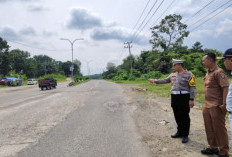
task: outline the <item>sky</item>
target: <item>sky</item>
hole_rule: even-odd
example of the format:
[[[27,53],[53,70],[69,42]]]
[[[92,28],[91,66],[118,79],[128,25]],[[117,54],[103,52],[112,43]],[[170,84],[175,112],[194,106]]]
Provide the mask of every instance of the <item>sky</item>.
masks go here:
[[[117,65],[121,64],[123,59],[129,55],[129,49],[124,47],[126,42],[132,41],[131,53],[138,56],[142,51],[151,50],[153,46],[148,42],[151,38],[151,27],[158,24],[166,15],[173,14],[178,14],[183,17],[182,22],[188,25],[188,29],[191,35],[185,39],[184,44],[190,48],[197,41],[201,42],[204,48],[216,49],[223,52],[227,49],[232,47],[232,0],[222,0],[67,0],[0,0],[0,37],[7,41],[11,49],[18,49],[29,52],[32,58],[35,55],[47,55],[55,60],[64,62],[77,59],[81,61],[81,71],[83,75],[102,73],[106,68],[107,63],[111,62]],[[71,42],[76,40],[73,44],[73,55],[72,57]],[[69,40],[61,40],[62,38]]]

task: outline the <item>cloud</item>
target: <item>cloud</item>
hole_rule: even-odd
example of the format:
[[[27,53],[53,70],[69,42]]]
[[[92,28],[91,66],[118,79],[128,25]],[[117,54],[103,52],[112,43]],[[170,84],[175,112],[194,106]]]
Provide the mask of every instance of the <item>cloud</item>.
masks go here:
[[[34,1],[41,1],[39,0],[0,0],[0,3],[9,2],[15,1],[20,2],[21,1],[25,2]]]
[[[99,29],[95,29],[92,34],[91,37],[92,39],[97,40],[117,40],[123,43],[124,42],[129,41],[133,38],[132,37],[128,32],[128,31],[123,29],[117,28],[103,28]],[[147,37],[143,36],[138,36],[137,40],[135,40],[135,43],[141,45],[148,44],[149,39]]]
[[[49,10],[43,7],[44,6],[36,5],[32,5],[28,7],[27,10],[31,12],[39,12]]]
[[[24,28],[19,31],[20,34],[23,35],[36,35],[36,31],[31,27],[26,27],[28,28]]]
[[[78,29],[83,30],[90,29],[96,27],[102,27],[103,25],[103,23],[101,19],[89,11],[85,9],[79,8],[74,8],[71,12],[71,19],[69,23],[68,24],[68,28],[71,29]]]
[[[4,27],[0,32],[0,36],[5,39],[8,40],[13,40],[14,41],[20,39],[20,37],[13,29],[8,27]]]
[[[51,32],[44,30],[43,33],[43,35],[47,37],[56,36],[58,34],[55,32]]]
[[[190,34],[188,38],[194,38],[198,39],[202,38],[206,36],[209,37],[207,36],[212,36],[213,32],[212,30],[208,29],[200,29],[202,30],[198,30],[191,32],[190,33]]]
[[[223,20],[223,21],[219,23],[218,28],[216,30],[216,36],[229,36],[227,37],[232,38],[231,36],[232,32],[232,26],[231,28],[232,24],[232,20],[228,19],[227,19]]]

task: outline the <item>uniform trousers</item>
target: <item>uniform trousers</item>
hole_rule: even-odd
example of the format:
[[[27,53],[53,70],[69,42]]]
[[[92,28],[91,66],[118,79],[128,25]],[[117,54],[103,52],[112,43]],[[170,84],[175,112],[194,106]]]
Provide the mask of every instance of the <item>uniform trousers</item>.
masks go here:
[[[226,112],[221,109],[220,107],[216,106],[214,107],[208,108],[204,107],[203,110],[203,115],[205,127],[206,134],[208,143],[211,149],[218,149],[219,147],[219,154],[223,154],[222,155],[228,154],[229,148],[229,142],[227,130],[225,126],[225,118]]]
[[[187,136],[189,135],[190,125],[190,118],[189,114],[190,110],[189,103],[190,95],[188,94],[171,94],[171,106],[173,110],[176,123],[177,123],[177,133],[178,133],[183,136]]]
[[[230,139],[229,142],[230,140],[229,145],[232,146],[232,113],[230,113],[229,116],[230,130]]]

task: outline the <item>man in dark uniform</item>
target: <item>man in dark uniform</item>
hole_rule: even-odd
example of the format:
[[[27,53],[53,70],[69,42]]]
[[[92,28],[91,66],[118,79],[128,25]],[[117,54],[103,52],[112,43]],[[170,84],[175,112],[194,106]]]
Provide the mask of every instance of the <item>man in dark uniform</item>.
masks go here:
[[[182,138],[182,143],[186,143],[188,142],[188,138],[190,127],[190,118],[189,114],[190,110],[194,105],[195,87],[195,78],[193,74],[183,68],[183,60],[173,59],[173,68],[175,72],[170,74],[167,78],[162,80],[150,79],[148,80],[152,83],[161,84],[170,83],[172,84],[171,91],[171,106],[173,110],[175,119],[177,124],[177,132],[173,135],[170,136],[173,138]]]
[[[203,109],[203,115],[205,127],[206,134],[209,147],[202,150],[201,149],[202,154],[207,155],[218,154],[219,157],[229,157],[228,153],[229,149],[229,143],[227,130],[225,126],[225,116],[227,111],[226,108],[226,95],[227,97],[229,83],[228,82],[228,77],[226,73],[220,68],[216,65],[216,55],[213,53],[207,53],[203,58],[202,60],[203,66],[207,68],[208,70],[206,74],[204,79],[205,99],[205,103]]]

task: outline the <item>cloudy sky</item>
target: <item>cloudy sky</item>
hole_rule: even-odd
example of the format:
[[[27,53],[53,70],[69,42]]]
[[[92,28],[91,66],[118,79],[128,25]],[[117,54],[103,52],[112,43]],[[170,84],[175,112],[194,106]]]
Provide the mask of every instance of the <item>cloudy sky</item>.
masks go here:
[[[88,74],[87,65],[89,65],[90,74],[100,73],[104,70],[108,62],[112,62],[117,65],[122,63],[122,59],[128,56],[128,49],[124,47],[124,42],[132,41],[131,53],[138,56],[144,50],[151,50],[151,45],[149,44],[150,34],[149,28],[159,23],[161,19],[167,15],[175,13],[183,16],[182,22],[186,23],[190,32],[190,36],[186,39],[184,44],[190,47],[197,41],[201,42],[204,48],[210,48],[219,50],[223,52],[228,48],[232,48],[232,0],[222,0],[67,0],[0,0],[0,37],[7,40],[12,49],[18,48],[22,50],[27,51],[32,55],[46,54],[56,60],[65,61],[72,59],[71,44],[65,40],[59,40],[63,38],[73,41],[76,39],[85,39],[83,40],[77,40],[74,44],[74,48],[73,59],[77,59],[82,62],[82,66],[81,70],[84,75]]]

